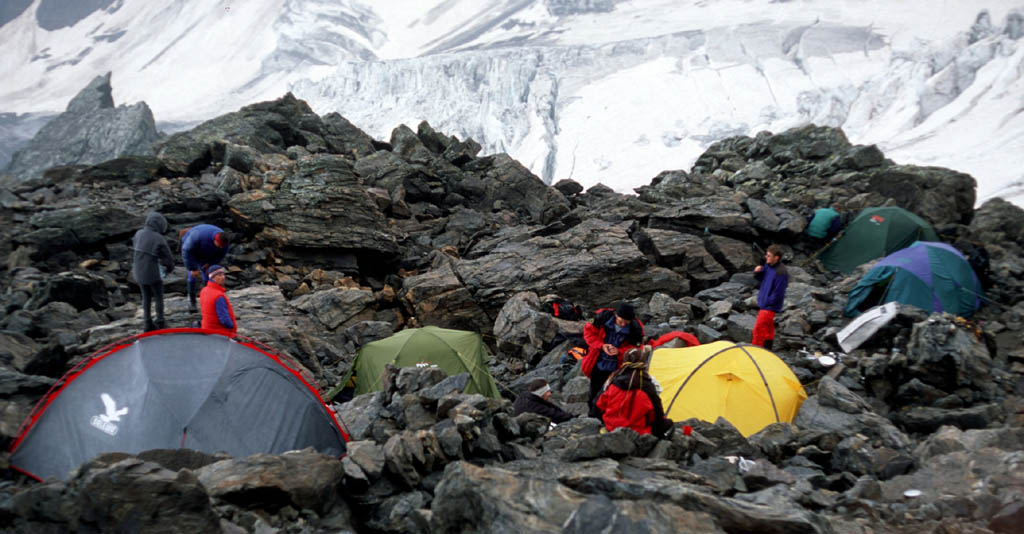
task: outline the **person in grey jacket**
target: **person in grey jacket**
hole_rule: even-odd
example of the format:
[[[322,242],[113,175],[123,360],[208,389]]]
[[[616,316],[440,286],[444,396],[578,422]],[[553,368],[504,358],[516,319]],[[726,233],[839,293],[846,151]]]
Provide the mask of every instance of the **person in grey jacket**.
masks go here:
[[[163,277],[174,269],[174,260],[163,234],[167,231],[168,223],[164,216],[156,212],[148,214],[144,227],[136,232],[133,238],[133,274],[141,289],[144,315],[145,331],[159,330],[165,327],[163,296]],[[156,309],[156,322],[152,320],[151,309],[154,305]]]

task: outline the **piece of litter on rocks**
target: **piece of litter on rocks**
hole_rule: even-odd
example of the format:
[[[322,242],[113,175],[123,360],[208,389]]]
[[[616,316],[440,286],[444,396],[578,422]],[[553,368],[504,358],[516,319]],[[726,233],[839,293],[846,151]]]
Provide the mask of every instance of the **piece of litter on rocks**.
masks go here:
[[[922,491],[917,489],[908,489],[903,492],[904,497],[909,498],[914,498],[918,497],[922,495]]]
[[[819,364],[825,367],[830,367],[836,364],[836,359],[830,356],[821,356],[817,359]]]
[[[756,465],[756,461],[746,459],[740,456],[738,463],[738,469],[742,474],[748,471]]]

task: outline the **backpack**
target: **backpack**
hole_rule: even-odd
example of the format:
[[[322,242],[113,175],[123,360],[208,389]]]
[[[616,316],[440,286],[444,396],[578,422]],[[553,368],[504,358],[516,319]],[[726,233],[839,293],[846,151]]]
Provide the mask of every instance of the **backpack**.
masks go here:
[[[577,321],[583,319],[583,311],[581,307],[566,299],[560,298],[556,298],[545,303],[541,308],[545,311],[560,319],[572,321]]]

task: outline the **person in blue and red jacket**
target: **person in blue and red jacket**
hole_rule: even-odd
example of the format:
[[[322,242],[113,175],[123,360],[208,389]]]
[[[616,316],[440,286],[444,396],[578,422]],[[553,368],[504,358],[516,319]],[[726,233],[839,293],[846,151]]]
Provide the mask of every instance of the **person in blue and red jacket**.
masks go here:
[[[191,313],[196,313],[196,296],[201,285],[209,280],[208,269],[210,265],[221,263],[227,255],[230,245],[228,235],[219,227],[208,224],[200,224],[186,230],[181,239],[181,251],[183,262],[188,273],[187,280],[189,307]]]
[[[200,301],[202,317],[201,326],[204,329],[219,331],[234,335],[237,330],[237,324],[231,304],[225,294],[226,270],[219,265],[211,265],[208,271],[209,281],[200,293]]]
[[[642,324],[636,317],[634,308],[626,303],[620,303],[614,310],[610,308],[599,309],[593,320],[585,325],[583,335],[588,347],[588,352],[581,362],[581,371],[590,378],[590,415],[595,418],[597,414],[595,403],[604,386],[606,379],[619,368],[623,355],[627,350],[639,347],[644,340],[644,329]]]
[[[752,344],[772,350],[775,333],[774,317],[776,313],[781,312],[789,278],[788,272],[785,265],[781,263],[782,252],[781,247],[775,243],[766,248],[765,264],[756,267],[754,276],[761,283],[757,299],[757,303],[760,310],[753,329]]]
[[[608,380],[603,392],[599,397],[596,404],[605,427],[609,432],[621,427],[630,428],[641,434],[652,434],[661,439],[671,432],[674,422],[666,417],[656,384],[647,372],[647,364],[651,348],[645,346],[643,350],[631,349],[625,353],[623,364]]]

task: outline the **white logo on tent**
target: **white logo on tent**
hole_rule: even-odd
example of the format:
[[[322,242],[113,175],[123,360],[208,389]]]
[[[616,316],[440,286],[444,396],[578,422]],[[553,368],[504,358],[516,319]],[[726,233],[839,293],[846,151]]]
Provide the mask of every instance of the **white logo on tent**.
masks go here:
[[[90,420],[91,425],[104,432],[112,436],[116,435],[118,431],[118,426],[114,423],[120,421],[122,415],[126,415],[129,411],[127,407],[117,409],[116,401],[107,393],[102,393],[100,397],[105,407],[106,413],[94,416]]]

